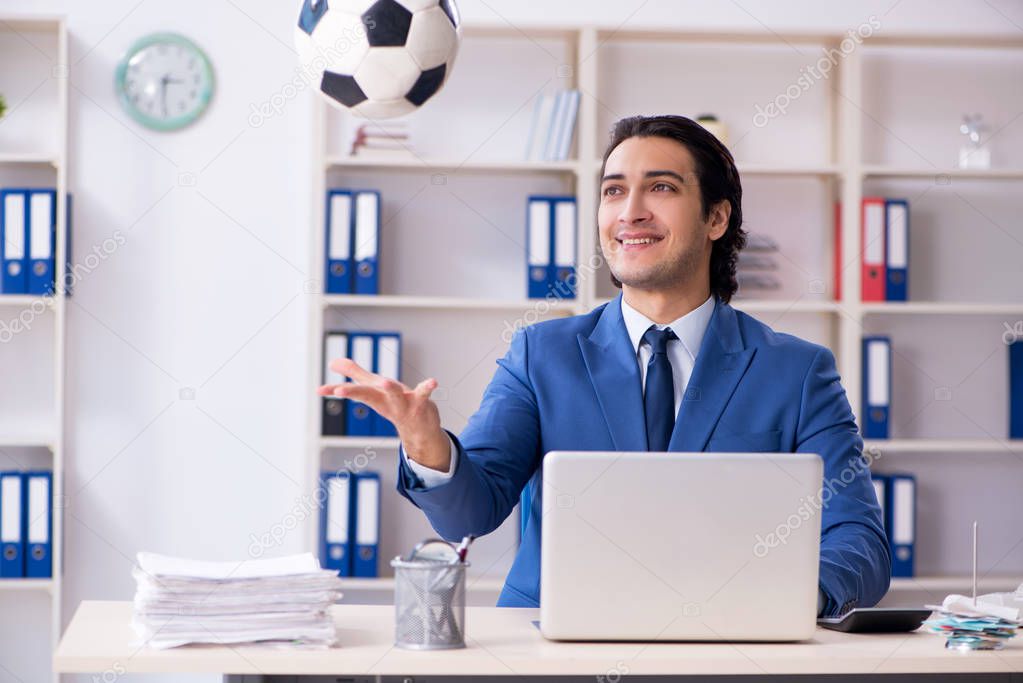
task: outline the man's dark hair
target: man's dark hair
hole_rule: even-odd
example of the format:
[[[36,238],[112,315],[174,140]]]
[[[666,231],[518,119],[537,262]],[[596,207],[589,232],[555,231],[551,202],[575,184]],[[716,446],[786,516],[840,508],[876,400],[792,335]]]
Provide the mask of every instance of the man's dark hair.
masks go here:
[[[724,234],[713,243],[710,261],[710,291],[724,302],[728,302],[737,290],[736,269],[738,254],[746,244],[746,233],[742,228],[742,212],[741,207],[742,191],[740,178],[731,153],[716,137],[695,121],[677,114],[650,117],[638,116],[621,119],[613,127],[610,141],[603,156],[600,177],[603,177],[608,157],[619,144],[632,137],[661,137],[676,141],[686,147],[694,161],[694,171],[699,185],[703,221],[709,217],[710,208],[722,200],[727,200],[731,206],[729,224]],[[611,274],[613,284],[620,288],[622,283]]]

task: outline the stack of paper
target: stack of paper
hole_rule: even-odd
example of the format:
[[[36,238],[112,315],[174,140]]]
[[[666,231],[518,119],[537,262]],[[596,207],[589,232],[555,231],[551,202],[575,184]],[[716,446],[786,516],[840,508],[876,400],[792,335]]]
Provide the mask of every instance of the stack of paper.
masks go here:
[[[335,627],[327,609],[341,597],[338,572],[321,569],[317,560],[310,553],[272,559],[231,562],[209,562],[170,557],[149,553],[138,553],[138,566],[132,571],[137,583],[132,624],[141,643],[160,649],[192,643],[231,644],[268,641],[307,647],[328,647],[336,642]]]
[[[780,289],[782,285],[781,279],[772,271],[778,271],[778,264],[773,255],[778,252],[778,244],[772,237],[759,233],[749,233],[747,237],[747,244],[743,252],[739,256],[736,274],[738,286],[737,298],[757,297],[767,291]]]
[[[995,650],[1003,648],[1006,641],[1016,635],[1021,613],[1018,608],[985,602],[958,595],[949,595],[940,606],[926,606],[938,610],[939,616],[924,622],[931,632],[946,635],[946,648],[962,650]]]

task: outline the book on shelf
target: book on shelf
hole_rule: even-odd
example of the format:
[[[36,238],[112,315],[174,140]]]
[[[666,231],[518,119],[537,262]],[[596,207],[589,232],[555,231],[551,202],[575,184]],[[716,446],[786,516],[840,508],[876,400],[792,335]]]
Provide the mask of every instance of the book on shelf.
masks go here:
[[[577,287],[576,266],[577,202],[574,196],[531,195],[527,198],[526,245],[527,297],[531,299],[546,299],[575,300]]]
[[[747,234],[747,243],[744,249],[745,252],[774,252],[778,251],[778,244],[776,240],[770,236],[762,233],[754,233],[752,232]]]
[[[882,525],[886,535],[892,559],[892,578],[910,578],[915,576],[915,539],[917,508],[916,478],[912,474],[898,473],[883,474],[871,472],[871,477],[878,502],[881,509]]]
[[[841,301],[842,297],[842,274],[844,267],[844,263],[842,255],[842,207],[841,202],[837,201],[834,204],[833,239],[833,289],[835,301]]]
[[[871,196],[862,198],[860,217],[860,238],[861,302],[888,302],[908,300],[909,251],[909,237],[910,219],[909,202],[904,199]],[[834,217],[834,239],[833,284],[836,300],[840,300],[842,292],[841,279],[843,264],[841,247],[842,241],[841,203],[836,201]]]
[[[781,283],[780,279],[769,273],[761,272],[753,272],[738,270],[736,274],[736,278],[738,286],[736,297],[743,297],[762,292],[779,290],[781,287]]]
[[[358,471],[340,470],[336,472],[321,472],[324,503],[320,508],[320,531],[319,535],[320,561],[325,568],[337,571],[340,577],[378,578],[379,574],[379,553],[381,481],[379,472],[364,470]]]
[[[576,127],[581,96],[579,90],[563,90],[556,93],[540,94],[535,101],[526,142],[525,161],[563,161],[569,158]]]
[[[889,421],[892,392],[892,372],[891,368],[892,348],[891,337],[884,335],[869,335],[862,338],[862,386],[861,429],[864,439],[889,439]]]
[[[379,288],[379,257],[381,197],[379,191],[332,188],[327,191],[324,245],[326,294],[350,294],[377,295]]]
[[[1009,439],[1023,439],[1023,338],[1017,337],[1008,345],[1009,353]]]
[[[386,378],[401,381],[402,335],[398,332],[329,330],[324,332],[323,347],[323,383],[328,384],[340,384],[348,381],[345,377],[331,371],[330,362],[342,357],[350,358],[362,368]],[[364,403],[344,398],[324,397],[322,401],[321,436],[392,437],[398,436],[393,424]]]
[[[745,271],[773,271],[778,270],[778,265],[776,260],[772,257],[766,254],[753,252],[739,252],[737,263],[737,267],[740,272]]]
[[[53,517],[51,504],[53,500],[53,477],[51,471],[0,471],[0,579],[15,579],[19,578],[40,579],[52,578],[52,559]]]
[[[373,122],[359,125],[354,131],[349,149],[350,156],[362,159],[370,158],[391,159],[415,159],[416,157],[408,129],[407,124],[399,122]]]
[[[746,246],[737,258],[736,278],[738,286],[736,297],[741,298],[755,297],[766,292],[775,291],[782,287],[781,280],[773,273],[779,269],[774,255],[779,249],[777,241],[771,236],[761,233],[748,233]]]
[[[0,294],[52,296],[59,290],[56,281],[56,239],[58,210],[57,191],[54,187],[6,188],[0,188]],[[64,285],[66,293],[70,296],[75,273],[71,261],[71,194],[66,196],[67,225],[65,235],[65,252],[66,275]]]
[[[363,161],[368,161],[379,160],[385,162],[390,162],[395,161],[402,162],[406,161],[410,162],[421,160],[414,152],[404,148],[372,147],[363,147],[351,154],[351,157]]]

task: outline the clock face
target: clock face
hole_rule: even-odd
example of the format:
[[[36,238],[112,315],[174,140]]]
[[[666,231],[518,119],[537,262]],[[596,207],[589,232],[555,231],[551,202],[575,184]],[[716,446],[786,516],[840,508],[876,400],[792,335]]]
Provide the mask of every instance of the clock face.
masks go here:
[[[156,34],[142,39],[131,47],[119,65],[116,76],[116,86],[123,106],[136,121],[155,130],[175,130],[190,124],[204,112],[213,96],[214,80],[211,64],[200,48],[184,37],[174,34]]]

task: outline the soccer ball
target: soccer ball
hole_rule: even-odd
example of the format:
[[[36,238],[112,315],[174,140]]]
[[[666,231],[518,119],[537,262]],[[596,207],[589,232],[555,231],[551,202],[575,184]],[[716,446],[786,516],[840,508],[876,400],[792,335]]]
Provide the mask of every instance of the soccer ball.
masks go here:
[[[416,110],[440,90],[451,71],[461,36],[460,18],[453,0],[304,0],[294,38],[305,71],[317,82],[319,90],[333,105],[368,119],[394,118]]]

